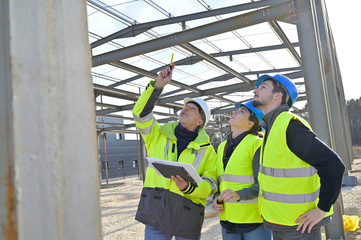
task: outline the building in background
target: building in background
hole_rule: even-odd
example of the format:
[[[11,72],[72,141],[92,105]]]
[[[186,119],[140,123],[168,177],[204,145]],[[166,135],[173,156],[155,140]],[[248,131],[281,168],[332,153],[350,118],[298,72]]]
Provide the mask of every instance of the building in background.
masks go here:
[[[102,133],[98,136],[99,160],[101,176],[101,179],[106,179],[106,164],[108,169],[108,178],[124,178],[132,176],[139,176],[139,167],[138,152],[139,144],[137,140],[125,140],[124,134],[118,133],[111,133]],[[123,124],[123,120],[118,120],[119,124]],[[105,136],[105,146],[104,143],[104,134]],[[104,152],[104,147],[107,149]]]

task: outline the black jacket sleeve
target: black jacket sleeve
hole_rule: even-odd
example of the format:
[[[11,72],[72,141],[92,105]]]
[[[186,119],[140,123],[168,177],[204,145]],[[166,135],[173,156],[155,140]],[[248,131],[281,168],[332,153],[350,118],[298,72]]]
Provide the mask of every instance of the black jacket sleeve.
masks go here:
[[[324,143],[319,139],[317,138],[315,134],[298,120],[291,120],[286,132],[287,138],[287,143],[290,150],[301,159],[317,169],[321,184],[320,190],[318,207],[322,210],[328,212],[337,199],[341,188],[343,174],[345,169],[345,167],[342,161],[338,155]]]
[[[152,112],[156,102],[158,99],[163,90],[163,88],[154,88],[154,89],[143,110],[140,114],[139,116],[142,117],[144,117],[148,115]],[[148,84],[147,88],[148,88],[150,84],[154,85],[154,82],[152,82]]]

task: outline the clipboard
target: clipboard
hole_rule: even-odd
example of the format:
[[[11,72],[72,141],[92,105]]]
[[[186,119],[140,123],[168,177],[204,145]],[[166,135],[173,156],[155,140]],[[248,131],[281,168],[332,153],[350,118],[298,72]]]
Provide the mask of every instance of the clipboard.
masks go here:
[[[146,157],[147,160],[149,164],[149,167],[151,167],[156,171],[159,176],[162,176],[167,179],[171,179],[172,174],[173,175],[178,175],[185,179],[187,181],[196,186],[198,186],[199,183],[203,181],[203,180],[198,174],[195,170],[191,164],[185,163],[176,162],[160,159],[148,157]]]

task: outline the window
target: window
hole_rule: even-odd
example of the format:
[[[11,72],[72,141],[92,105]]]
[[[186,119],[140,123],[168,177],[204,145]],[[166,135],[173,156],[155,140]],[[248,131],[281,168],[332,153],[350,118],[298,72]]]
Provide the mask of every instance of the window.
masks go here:
[[[119,160],[118,163],[118,169],[120,169],[124,168],[124,161],[123,160]]]
[[[132,162],[133,164],[133,168],[134,168],[138,167],[137,160],[133,160]]]
[[[116,133],[116,138],[117,140],[121,140],[122,138],[122,134],[120,133]]]
[[[105,162],[102,162],[102,171],[105,171],[106,168],[105,167],[106,163],[105,165]],[[108,163],[107,170],[109,170],[109,165]]]

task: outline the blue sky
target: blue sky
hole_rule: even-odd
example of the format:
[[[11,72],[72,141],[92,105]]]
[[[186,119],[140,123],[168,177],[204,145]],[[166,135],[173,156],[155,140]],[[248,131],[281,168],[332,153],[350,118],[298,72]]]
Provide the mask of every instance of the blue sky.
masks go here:
[[[361,77],[360,73],[361,65],[361,42],[361,30],[360,25],[361,21],[359,15],[361,7],[361,1],[357,0],[345,0],[341,1],[333,0],[326,0],[327,9],[335,42],[337,54],[340,66],[343,82],[346,100],[358,98],[361,96]]]

